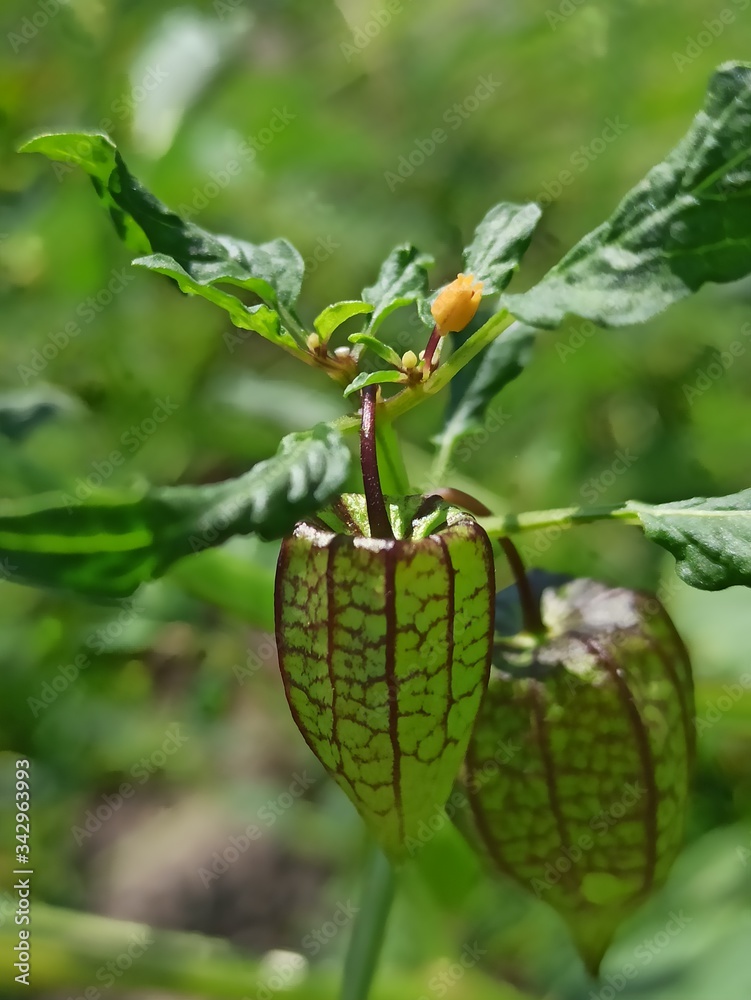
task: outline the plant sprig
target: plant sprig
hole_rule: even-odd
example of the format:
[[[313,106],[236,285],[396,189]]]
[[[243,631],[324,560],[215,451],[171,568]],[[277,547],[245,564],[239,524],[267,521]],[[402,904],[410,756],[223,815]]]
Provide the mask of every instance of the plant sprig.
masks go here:
[[[482,284],[482,296],[501,295],[500,309],[437,367],[398,354],[375,335],[386,318],[405,306],[414,306],[428,325],[438,292],[430,294],[428,272],[433,260],[409,244],[398,247],[385,259],[374,284],[363,289],[361,297],[324,308],[309,331],[296,312],[304,274],[303,256],[283,238],[259,244],[210,233],[168,209],[131,175],[111,139],[100,133],[45,134],[29,141],[23,148],[86,170],[125,243],[138,254],[133,264],[171,277],[186,294],[202,296],[225,310],[235,326],[258,334],[303,362],[322,369],[351,393],[367,385],[400,386],[377,406],[383,427],[441,391],[479,355],[481,364],[448,409],[435,469],[438,481],[448,474],[452,452],[463,436],[480,426],[494,397],[528,365],[536,328],[556,326],[571,312],[607,326],[644,321],[709,281],[732,282],[751,271],[751,63],[728,63],[720,66],[710,81],[706,102],[682,142],[622,200],[610,219],[583,238],[535,287],[519,295],[504,292],[532,237],[541,213],[537,205],[496,204],[479,224],[463,256],[464,269]],[[71,521],[59,499],[40,498],[30,504],[7,503],[0,517],[0,553],[10,566],[22,564],[15,579],[59,584],[95,594],[107,574],[94,568],[86,539],[95,533],[105,547],[120,554],[122,592],[163,571],[178,554],[189,551],[193,520],[171,522],[169,531],[153,528],[153,493],[142,497],[113,497],[81,507]],[[694,586],[713,589],[751,581],[750,490],[722,498],[700,498],[654,507],[634,502],[611,510],[574,508],[488,520],[486,529],[498,537],[520,530],[588,522],[604,517],[641,526],[648,537],[675,554],[680,575]],[[324,437],[303,437],[284,457],[251,477],[263,497],[268,477],[271,493],[287,490],[284,510],[295,517],[315,512],[348,476],[340,435],[360,429],[361,415],[354,413],[331,422]],[[217,544],[231,533],[261,532],[276,538],[290,525],[286,514],[272,523],[262,516],[230,518],[209,544]],[[195,513],[216,502],[197,487],[159,490],[159,503],[168,507],[178,501]],[[330,338],[347,319],[360,315],[366,325],[351,347],[330,348]],[[360,367],[366,348],[391,367],[370,373]],[[79,562],[77,572],[59,573],[73,554]],[[235,290],[254,293],[258,304],[245,305]],[[240,502],[255,504],[255,491]]]

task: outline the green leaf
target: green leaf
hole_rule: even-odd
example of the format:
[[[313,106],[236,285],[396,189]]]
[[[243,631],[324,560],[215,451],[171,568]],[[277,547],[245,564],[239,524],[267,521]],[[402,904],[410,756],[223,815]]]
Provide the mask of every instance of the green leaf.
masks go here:
[[[131,594],[142,582],[161,576],[173,562],[185,556],[222,543],[235,534],[255,534],[264,539],[278,538],[288,533],[298,520],[327,503],[342,487],[349,468],[350,454],[339,433],[322,424],[311,431],[284,437],[276,455],[235,480],[210,485],[151,488],[136,496],[103,493],[90,502],[81,503],[71,496],[46,495],[23,502],[8,501],[0,505],[0,563],[7,578],[22,583],[63,588],[96,597],[115,598]]]
[[[676,559],[678,575],[689,585],[704,590],[720,590],[735,585],[751,586],[751,488],[736,494],[717,498],[696,498],[653,506],[632,501],[625,508],[637,515],[647,537],[669,551]]]
[[[471,375],[459,395],[451,397],[445,425],[438,439],[442,448],[450,451],[463,437],[483,429],[488,408],[498,393],[521,373],[530,360],[535,336],[534,328],[515,322],[480,355],[477,365],[471,369]],[[460,379],[453,379],[452,386],[461,384]]]
[[[201,295],[230,312],[234,322],[278,342],[268,310],[261,315],[257,307],[246,307],[238,297],[214,288],[219,283],[234,285],[255,293],[270,306],[291,308],[299,296],[304,270],[303,258],[290,243],[282,239],[256,245],[226,236],[215,235],[178,216],[147,191],[130,173],[111,139],[101,133],[61,133],[39,136],[21,147],[21,152],[39,152],[54,160],[76,164],[88,173],[120,236],[129,248],[140,254],[139,265],[173,276],[185,291]],[[247,313],[253,318],[238,322]]]
[[[540,207],[534,203],[521,204],[501,203],[490,209],[475,231],[473,241],[464,251],[464,272],[470,274],[483,283],[483,296],[501,292],[505,289],[528,246],[535,228],[542,215]]]
[[[390,370],[372,372],[362,372],[348,385],[344,391],[344,396],[347,397],[367,386],[377,384],[403,382],[405,377],[401,372]]]
[[[362,299],[374,306],[370,322],[369,329],[372,334],[389,314],[397,309],[426,297],[428,292],[428,279],[427,268],[434,263],[433,258],[420,252],[413,246],[407,244],[397,247],[391,252],[382,265],[377,279],[374,285],[364,288],[362,292]]]
[[[333,304],[325,308],[314,320],[314,328],[323,340],[327,340],[336,329],[347,320],[353,316],[370,313],[373,311],[373,304],[357,300],[349,300]]]
[[[664,161],[652,169],[643,181],[628,193],[609,220],[583,238],[538,284],[526,293],[506,297],[504,304],[518,318],[537,327],[555,327],[571,312],[607,327],[644,322],[673,303],[698,290],[705,282],[727,282],[742,278],[751,271],[751,63],[727,63],[718,68],[710,82],[704,110],[697,115],[689,132]]]
[[[348,339],[350,343],[357,344],[362,344],[386,362],[395,366],[400,367],[402,363],[401,358],[395,350],[377,338],[367,333],[358,333],[351,335]]]
[[[134,266],[143,268],[174,278],[183,293],[190,295],[198,295],[212,302],[225,310],[236,327],[256,332],[273,342],[295,347],[295,342],[289,333],[281,329],[280,318],[276,311],[264,305],[247,306],[233,294],[213,285],[200,285],[172,258],[159,253],[148,257],[136,258],[133,262]]]

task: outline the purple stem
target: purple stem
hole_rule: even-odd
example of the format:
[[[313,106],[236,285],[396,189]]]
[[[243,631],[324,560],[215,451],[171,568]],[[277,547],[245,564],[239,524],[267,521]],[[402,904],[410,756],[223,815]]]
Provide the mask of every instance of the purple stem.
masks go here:
[[[362,388],[362,416],[360,442],[361,448],[361,464],[371,537],[389,539],[394,539],[393,533],[381,487],[378,465],[376,441],[376,416],[378,387],[375,385]]]
[[[441,341],[442,336],[437,325],[435,325],[431,333],[424,353],[424,365],[429,373],[433,371],[434,367],[434,356]]]
[[[503,550],[516,583],[519,596],[524,627],[528,633],[537,634],[542,634],[546,631],[541,616],[540,608],[528,580],[523,562],[513,542],[507,537],[500,537],[499,543]]]
[[[505,555],[517,586],[525,631],[534,634],[542,634],[546,631],[541,616],[539,604],[530,586],[523,562],[513,542],[507,537],[501,537],[498,541]],[[431,495],[440,497],[447,502],[463,508],[480,517],[491,516],[492,512],[480,501],[465,492],[451,488],[441,488],[433,491]]]

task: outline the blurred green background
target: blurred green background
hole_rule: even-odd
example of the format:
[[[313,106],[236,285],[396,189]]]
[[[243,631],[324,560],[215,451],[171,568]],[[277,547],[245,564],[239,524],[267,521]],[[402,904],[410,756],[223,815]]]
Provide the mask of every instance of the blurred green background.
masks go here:
[[[308,321],[329,302],[358,296],[394,244],[408,240],[436,256],[435,287],[458,271],[461,248],[488,207],[499,200],[543,200],[547,211],[513,289],[525,289],[580,236],[607,216],[620,197],[685,133],[715,64],[751,54],[748,0],[493,2],[239,0],[193,3],[4,0],[0,14],[0,326],[0,486],[7,498],[63,487],[82,499],[91,486],[210,481],[240,473],[274,452],[281,435],[346,411],[337,386],[255,337],[234,341],[223,313],[202,300],[185,298],[168,280],[134,270],[83,174],[13,151],[36,131],[102,127],[113,135],[133,172],[163,200],[206,227],[256,241],[286,236],[308,261],[301,308]],[[11,790],[16,757],[32,760],[34,888],[37,901],[227,938],[258,956],[283,948],[336,971],[340,967],[363,860],[362,826],[341,793],[324,777],[288,717],[268,632],[275,546],[242,540],[190,561],[115,609],[0,581],[0,855],[4,879],[12,866]],[[692,651],[697,676],[701,750],[689,842],[668,887],[625,927],[604,963],[604,986],[588,984],[562,924],[545,906],[507,884],[482,878],[448,833],[430,845],[398,899],[380,975],[410,975],[424,996],[474,996],[468,979],[442,983],[430,977],[476,941],[485,952],[477,969],[531,998],[746,999],[751,992],[751,663],[747,654],[751,596],[740,588],[718,594],[693,593],[674,579],[671,559],[632,530],[607,525],[520,540],[529,564],[659,589]],[[729,493],[750,485],[751,283],[707,289],[644,327],[603,332],[582,321],[540,337],[532,366],[495,404],[488,430],[459,449],[450,482],[473,489],[499,511]],[[445,398],[405,416],[400,425],[414,486],[425,485]],[[384,330],[402,350],[425,339],[413,317],[400,311]],[[263,833],[222,872],[215,860],[249,824]],[[448,136],[417,169],[403,167],[438,127]],[[675,937],[664,931],[671,912],[687,917]],[[118,996],[118,985],[91,978],[100,995]],[[2,888],[0,923],[10,926],[9,894]]]

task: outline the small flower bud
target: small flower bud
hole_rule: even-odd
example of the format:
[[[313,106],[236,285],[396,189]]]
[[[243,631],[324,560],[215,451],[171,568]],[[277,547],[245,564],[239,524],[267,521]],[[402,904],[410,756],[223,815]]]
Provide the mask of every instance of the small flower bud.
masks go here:
[[[432,315],[441,334],[462,331],[474,317],[481,301],[483,286],[482,282],[476,281],[472,275],[459,274],[456,279],[443,289],[434,302],[431,308]]]
[[[320,348],[321,344],[321,339],[318,333],[311,333],[307,338],[306,342],[309,350],[314,353]]]
[[[406,371],[409,371],[415,368],[418,362],[418,358],[414,351],[409,350],[403,354],[401,361],[402,368]]]

